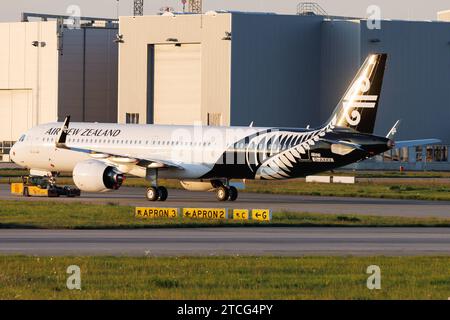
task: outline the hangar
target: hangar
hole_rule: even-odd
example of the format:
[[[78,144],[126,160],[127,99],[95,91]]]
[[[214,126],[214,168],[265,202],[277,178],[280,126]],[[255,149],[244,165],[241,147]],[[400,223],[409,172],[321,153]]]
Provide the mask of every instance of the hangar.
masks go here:
[[[447,146],[450,142],[450,131],[446,122],[450,117],[450,54],[450,23],[443,21],[409,21],[381,20],[381,29],[371,29],[365,19],[316,15],[288,15],[235,12],[209,12],[205,14],[179,14],[167,13],[159,16],[120,17],[119,82],[118,121],[125,123],[189,124],[197,122],[209,125],[243,125],[296,127],[317,126],[325,122],[362,62],[369,53],[386,52],[389,56],[375,133],[385,135],[398,118],[403,120],[397,138],[403,140],[426,138],[439,138],[446,145],[398,151],[398,155],[387,156],[381,160],[382,165],[398,167],[400,162],[405,162],[409,169],[432,169],[433,165],[421,162],[439,162],[438,167],[450,169]],[[440,12],[439,19],[445,20],[446,15]]]
[[[322,17],[305,17],[258,14],[217,13],[213,12],[200,15],[179,15],[169,14],[160,16],[120,17],[120,34],[123,40],[119,47],[119,122],[135,119],[140,123],[177,124],[191,124],[196,121],[206,124],[223,125],[247,125],[253,121],[257,125],[278,125],[299,126],[306,125],[305,121],[317,122],[319,110],[305,106],[313,106],[318,99],[319,77],[316,73],[319,68],[320,28]]]
[[[0,23],[0,34],[6,45],[0,48],[0,112],[5,124],[0,129],[0,157],[7,161],[9,148],[21,132],[38,123],[60,120],[69,113],[75,121],[172,124],[242,125],[300,127],[321,125],[326,120],[365,57],[371,52],[388,52],[389,58],[375,133],[385,134],[397,119],[403,119],[397,139],[440,138],[444,145],[399,150],[370,162],[359,164],[371,168],[398,168],[399,164],[411,169],[450,169],[448,150],[450,139],[447,121],[450,117],[450,72],[450,26],[449,11],[438,12],[438,21],[416,21],[382,20],[380,29],[370,29],[364,19],[310,14],[304,15],[283,15],[268,13],[222,12],[199,14],[167,14],[150,16],[120,17],[118,30],[117,22],[110,19],[86,18],[78,29],[69,28],[59,16],[41,15],[41,21]]]
[[[64,17],[48,15],[24,14],[24,22],[0,23],[0,37],[2,41],[0,48],[0,117],[2,121],[0,128],[0,160],[9,162],[9,149],[23,132],[38,124],[60,120],[70,113],[76,121],[94,121],[117,122],[117,44],[113,42],[117,33],[117,23],[107,19],[88,18],[82,21],[79,29],[64,22]],[[37,18],[39,21],[30,21]]]

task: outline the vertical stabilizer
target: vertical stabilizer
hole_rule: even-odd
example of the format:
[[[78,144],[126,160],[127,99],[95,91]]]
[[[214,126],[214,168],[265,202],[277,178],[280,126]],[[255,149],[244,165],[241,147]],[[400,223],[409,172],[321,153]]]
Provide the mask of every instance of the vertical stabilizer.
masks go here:
[[[327,124],[331,124],[332,126],[350,128],[363,133],[373,133],[382,85],[387,57],[387,54],[370,54],[361,67],[341,100],[335,109]]]

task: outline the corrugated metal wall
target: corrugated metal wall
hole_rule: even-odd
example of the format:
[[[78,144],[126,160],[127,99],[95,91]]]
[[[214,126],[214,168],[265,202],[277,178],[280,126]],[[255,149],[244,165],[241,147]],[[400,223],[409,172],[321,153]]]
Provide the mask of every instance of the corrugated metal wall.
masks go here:
[[[352,80],[360,66],[360,28],[359,21],[345,21],[335,20],[333,21],[324,21],[322,24],[321,43],[320,82],[320,122],[313,125],[319,125],[325,122],[329,117]]]
[[[63,42],[62,53],[60,57],[59,80],[59,105],[58,118],[62,121],[66,115],[71,115],[74,121],[101,122],[117,122],[117,93],[118,81],[117,77],[118,67],[118,47],[114,40],[118,29],[96,28],[85,28],[72,30],[65,28],[63,34]]]
[[[380,134],[386,134],[396,119],[403,119],[398,135],[398,139],[439,138],[449,145],[450,141],[450,132],[448,124],[450,117],[450,23],[430,22],[382,21],[381,30],[368,30],[365,23],[361,21],[361,59],[374,52],[388,52],[387,66],[375,131]],[[380,42],[370,42],[377,38]]]
[[[321,27],[322,17],[308,17],[233,13],[232,20],[232,54],[231,125],[248,125],[252,120],[256,126],[285,126],[302,127],[319,122],[319,111],[320,65]]]
[[[206,124],[208,113],[213,119],[222,117],[222,125],[247,125],[253,121],[256,126],[316,126],[326,121],[362,62],[370,52],[387,52],[389,56],[375,133],[384,135],[397,119],[404,119],[397,138],[410,139],[434,137],[443,139],[445,143],[450,143],[450,131],[447,123],[450,116],[450,44],[450,24],[443,22],[382,21],[381,30],[367,30],[365,21],[351,21],[343,19],[324,20],[320,17],[291,16],[262,14],[230,13],[213,16],[191,15],[170,17],[131,17],[121,18],[121,32],[124,36],[124,43],[120,45],[120,94],[119,119],[124,122],[126,112],[138,112],[144,120],[147,106],[147,49],[149,44],[167,43],[167,38],[175,38],[181,43],[202,43],[202,76],[201,95],[202,121]],[[225,33],[232,32],[230,42]]]
[[[154,65],[155,69],[154,82],[154,122],[160,124],[193,124],[202,120],[201,109],[201,44],[185,44],[178,46],[171,44],[154,45]],[[178,117],[173,115],[183,115],[182,120]]]

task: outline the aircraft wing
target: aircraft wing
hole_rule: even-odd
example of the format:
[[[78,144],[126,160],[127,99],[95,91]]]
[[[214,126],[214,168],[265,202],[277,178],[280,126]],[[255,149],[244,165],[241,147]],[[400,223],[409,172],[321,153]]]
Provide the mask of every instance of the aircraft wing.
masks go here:
[[[61,130],[56,140],[55,146],[58,148],[63,149],[89,154],[92,158],[102,160],[106,160],[113,163],[118,165],[131,164],[148,168],[170,168],[185,169],[180,165],[170,161],[153,158],[145,157],[136,157],[127,155],[119,154],[115,154],[97,150],[88,148],[83,148],[71,147],[66,144],[66,139],[70,121],[70,115],[65,120]]]
[[[399,141],[395,141],[395,147],[393,148],[402,148],[407,147],[422,146],[427,145],[438,144],[442,142],[441,140],[437,139],[422,139],[418,140],[411,140]]]

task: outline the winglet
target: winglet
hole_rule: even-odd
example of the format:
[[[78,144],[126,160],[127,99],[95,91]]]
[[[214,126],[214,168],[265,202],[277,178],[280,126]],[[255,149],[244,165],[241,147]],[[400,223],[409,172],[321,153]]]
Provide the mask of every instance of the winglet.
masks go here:
[[[66,117],[56,140],[56,147],[59,148],[67,148],[66,144],[66,140],[68,132],[70,121],[70,116],[71,115],[67,116]]]
[[[390,139],[394,139],[393,138],[397,132],[398,130],[398,128],[401,122],[401,120],[397,120],[393,127],[392,128],[387,135],[386,138]]]

